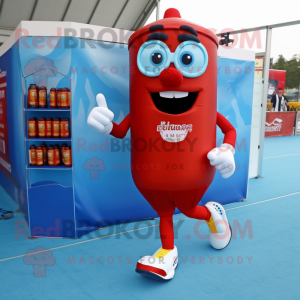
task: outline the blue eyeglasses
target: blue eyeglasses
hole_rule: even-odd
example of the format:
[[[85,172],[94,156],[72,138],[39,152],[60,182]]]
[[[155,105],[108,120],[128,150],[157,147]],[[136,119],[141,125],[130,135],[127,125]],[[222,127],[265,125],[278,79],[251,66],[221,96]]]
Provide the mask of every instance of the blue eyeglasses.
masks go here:
[[[186,77],[197,77],[203,74],[207,68],[208,60],[208,55],[205,47],[201,44],[194,41],[185,41],[179,45],[173,54],[164,42],[157,40],[151,40],[143,44],[139,50],[137,58],[137,64],[140,72],[149,77],[157,77],[163,69],[168,68],[173,61],[176,68]]]

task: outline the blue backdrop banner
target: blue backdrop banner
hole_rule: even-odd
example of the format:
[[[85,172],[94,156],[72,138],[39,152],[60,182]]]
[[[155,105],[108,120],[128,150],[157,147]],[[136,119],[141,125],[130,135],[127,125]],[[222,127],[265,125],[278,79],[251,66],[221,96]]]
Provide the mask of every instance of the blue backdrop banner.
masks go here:
[[[87,118],[90,112],[96,105],[96,95],[101,92],[105,95],[109,109],[115,113],[114,123],[120,123],[129,112],[129,58],[127,45],[92,42],[84,47],[80,47],[80,40],[75,38],[60,38],[55,47],[46,47],[39,49],[33,47],[33,38],[27,37],[26,44],[21,41],[0,58],[0,68],[7,71],[7,93],[10,97],[7,107],[8,124],[9,156],[11,167],[10,175],[1,170],[0,182],[4,187],[9,186],[9,192],[17,202],[22,204],[23,211],[27,212],[27,200],[30,208],[29,218],[32,232],[36,226],[44,229],[34,235],[48,235],[46,232],[49,227],[59,226],[57,235],[64,236],[79,237],[104,225],[156,217],[156,213],[136,188],[131,176],[130,165],[130,130],[124,139],[120,140],[108,135],[98,134],[87,125]],[[28,146],[34,142],[24,144],[22,85],[22,78],[35,72],[40,69],[42,70],[27,78],[26,84],[35,83],[40,86],[46,86],[48,91],[53,87],[58,88],[71,87],[72,101],[71,115],[72,119],[72,140],[73,170],[65,171],[25,170],[25,155],[28,155]],[[247,195],[254,74],[254,62],[218,57],[218,111],[226,117],[237,130],[236,159],[236,173],[225,181],[217,171],[213,182],[201,201],[201,205],[212,200],[225,204],[243,200]],[[222,144],[223,134],[217,129],[217,145]],[[36,117],[49,117],[51,112],[37,112]],[[46,197],[42,206],[38,198],[45,193],[51,195]],[[26,171],[30,177],[30,186],[26,185]],[[64,226],[69,227],[68,232],[64,231]],[[33,116],[32,112],[27,116]]]

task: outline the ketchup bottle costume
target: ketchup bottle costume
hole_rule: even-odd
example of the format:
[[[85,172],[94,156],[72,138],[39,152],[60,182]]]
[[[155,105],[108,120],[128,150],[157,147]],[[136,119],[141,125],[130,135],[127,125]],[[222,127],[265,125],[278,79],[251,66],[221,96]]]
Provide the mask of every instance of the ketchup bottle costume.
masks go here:
[[[217,57],[218,39],[212,32],[200,26],[181,19],[179,12],[175,9],[168,9],[163,18],[138,30],[129,38],[130,72],[130,114],[118,125],[112,122],[113,114],[107,107],[105,97],[101,94],[96,95],[98,106],[92,110],[88,118],[88,124],[96,130],[104,134],[108,133],[117,138],[123,138],[131,127],[131,164],[133,180],[138,189],[160,216],[160,230],[162,247],[151,256],[145,256],[138,261],[136,271],[140,274],[160,280],[168,280],[173,278],[178,261],[178,252],[174,240],[172,216],[176,207],[188,217],[206,220],[210,230],[210,244],[217,249],[223,249],[230,243],[231,231],[224,208],[219,203],[209,202],[204,206],[197,205],[210,185],[217,169],[225,179],[231,176],[235,171],[234,154],[236,131],[226,118],[217,112]],[[216,149],[216,126],[219,126],[225,135],[223,144]]]

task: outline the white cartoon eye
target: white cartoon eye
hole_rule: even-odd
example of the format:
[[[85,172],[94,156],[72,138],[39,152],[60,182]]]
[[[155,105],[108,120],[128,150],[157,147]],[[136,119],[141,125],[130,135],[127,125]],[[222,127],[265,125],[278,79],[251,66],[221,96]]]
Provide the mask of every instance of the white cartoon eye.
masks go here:
[[[145,75],[150,77],[154,77],[159,76],[162,70],[168,66],[169,56],[169,50],[168,46],[164,43],[158,40],[152,40],[143,44],[138,52],[137,63],[139,70]]]
[[[178,70],[186,77],[197,77],[203,74],[207,68],[208,60],[208,55],[206,50],[204,46],[198,42],[192,41],[185,41],[177,47],[176,52],[176,56],[175,65]]]

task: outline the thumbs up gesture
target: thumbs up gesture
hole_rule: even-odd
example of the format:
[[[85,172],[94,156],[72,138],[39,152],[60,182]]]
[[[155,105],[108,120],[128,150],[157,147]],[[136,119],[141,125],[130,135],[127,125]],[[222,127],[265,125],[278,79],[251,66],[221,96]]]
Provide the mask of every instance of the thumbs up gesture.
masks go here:
[[[95,130],[103,134],[109,134],[112,130],[113,126],[112,121],[114,117],[114,116],[113,112],[108,109],[107,106],[106,100],[103,94],[98,94],[96,97],[96,101],[98,105],[98,107],[93,108],[90,113],[87,120],[87,124]]]

